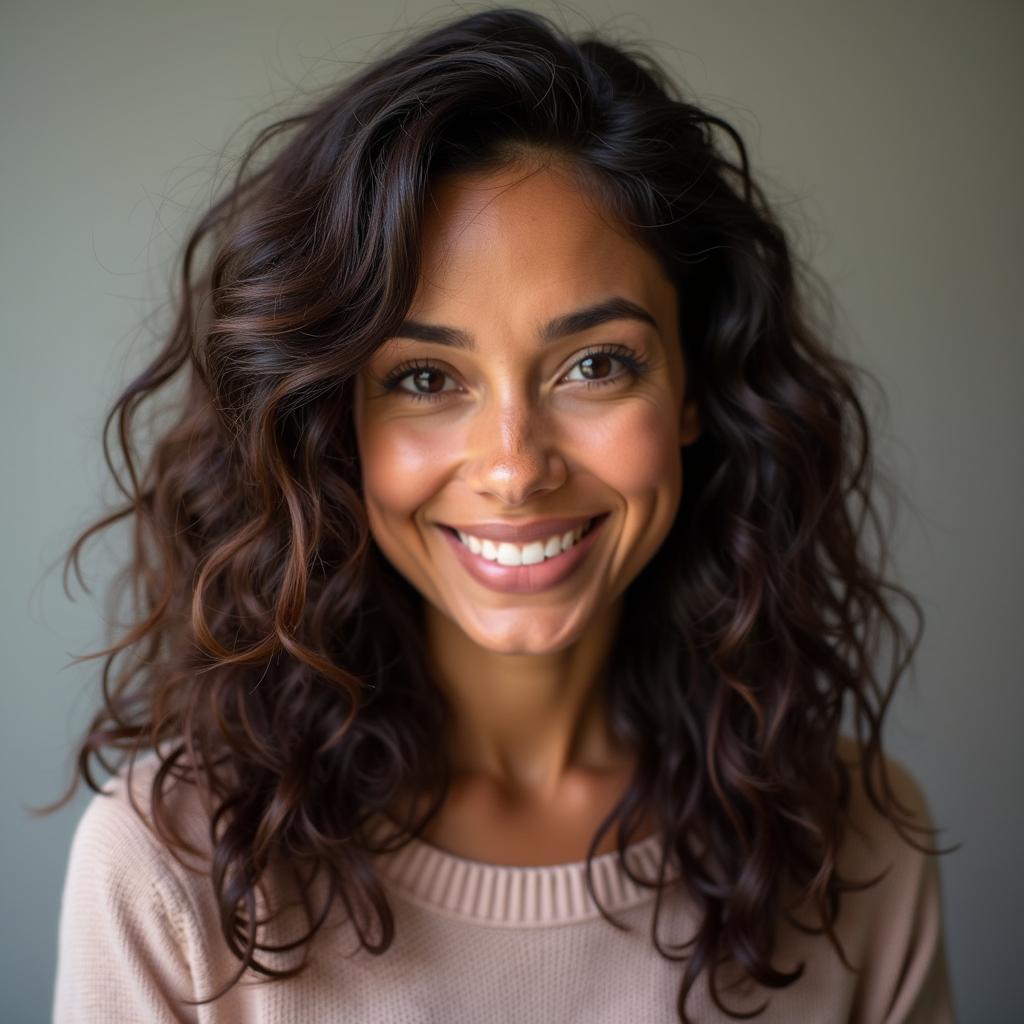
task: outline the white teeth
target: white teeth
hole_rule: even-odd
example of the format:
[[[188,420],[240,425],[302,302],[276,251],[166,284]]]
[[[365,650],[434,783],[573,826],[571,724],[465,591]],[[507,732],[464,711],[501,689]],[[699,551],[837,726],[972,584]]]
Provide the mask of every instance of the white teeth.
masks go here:
[[[589,523],[560,535],[555,535],[544,541],[535,541],[522,545],[506,542],[496,542],[457,531],[460,541],[474,553],[502,565],[510,566],[538,564],[549,558],[555,557],[580,540]]]

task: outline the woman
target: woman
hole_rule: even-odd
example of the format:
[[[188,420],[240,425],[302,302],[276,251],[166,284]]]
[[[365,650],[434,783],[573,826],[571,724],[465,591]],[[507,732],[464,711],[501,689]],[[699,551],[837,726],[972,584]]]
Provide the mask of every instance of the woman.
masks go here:
[[[782,230],[750,175],[743,143],[729,125],[687,101],[651,59],[595,39],[573,40],[535,13],[504,8],[462,17],[378,60],[306,112],[267,129],[185,247],[178,319],[165,347],[114,406],[126,468],[126,504],[77,539],[132,516],[136,544],[124,579],[135,599],[135,627],[105,651],[104,702],[79,749],[79,773],[96,790],[92,758],[117,773],[78,824],[65,886],[54,1018],[60,1021],[727,1021],[950,1021],[936,859],[912,834],[933,831],[920,786],[881,750],[882,724],[891,693],[913,652],[888,596],[915,599],[882,576],[883,555],[870,556],[872,449],[851,366],[826,349]],[[180,411],[143,460],[131,442],[139,405],[180,380]],[[894,644],[891,674],[875,669],[883,638]],[[839,732],[845,708],[857,739]]]

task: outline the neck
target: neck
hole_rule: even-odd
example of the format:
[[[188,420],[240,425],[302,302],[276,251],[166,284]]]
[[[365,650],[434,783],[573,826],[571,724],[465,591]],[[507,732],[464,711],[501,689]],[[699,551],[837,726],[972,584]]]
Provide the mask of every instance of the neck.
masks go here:
[[[605,674],[621,611],[621,601],[593,619],[584,633],[563,649],[539,654],[500,654],[479,646],[449,619],[428,604],[425,622],[433,673],[454,711],[451,757],[455,777],[484,777],[510,793],[521,794],[542,801],[553,798],[568,776],[577,771],[620,770],[631,756],[616,744],[609,727],[605,689]]]

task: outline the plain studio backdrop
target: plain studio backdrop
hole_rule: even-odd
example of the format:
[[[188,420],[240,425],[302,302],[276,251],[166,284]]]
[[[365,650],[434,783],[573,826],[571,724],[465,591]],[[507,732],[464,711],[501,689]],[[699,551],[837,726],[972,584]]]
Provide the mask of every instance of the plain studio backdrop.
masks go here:
[[[634,0],[625,5],[577,0],[574,6],[523,3],[574,29],[592,27],[649,45],[703,103],[733,122],[750,146],[756,175],[782,209],[799,253],[821,272],[836,296],[836,343],[880,379],[886,402],[869,393],[881,466],[897,480],[903,495],[892,537],[896,574],[923,603],[927,624],[912,676],[904,679],[885,733],[890,752],[910,767],[925,789],[943,844],[964,846],[941,860],[948,946],[959,1017],[966,1022],[1011,1021],[1024,999],[1017,949],[1024,904],[1021,878],[1024,691],[1018,644],[1021,627],[1021,397],[1024,369],[1020,308],[1023,228],[1021,202],[1024,4],[1012,1],[874,3]],[[344,0],[175,0],[92,0],[88,2],[6,4],[0,17],[0,247],[3,584],[2,734],[0,1016],[12,1022],[44,1021],[50,1013],[60,895],[69,842],[86,794],[56,815],[34,821],[22,806],[50,801],[63,789],[68,752],[97,700],[98,660],[68,667],[72,655],[99,647],[103,631],[102,587],[118,551],[119,534],[87,548],[85,565],[94,594],[65,599],[54,560],[111,494],[98,441],[105,408],[154,342],[178,241],[256,127],[292,108],[297,94],[347,73],[403,36],[476,5]],[[272,106],[230,142],[232,129]]]

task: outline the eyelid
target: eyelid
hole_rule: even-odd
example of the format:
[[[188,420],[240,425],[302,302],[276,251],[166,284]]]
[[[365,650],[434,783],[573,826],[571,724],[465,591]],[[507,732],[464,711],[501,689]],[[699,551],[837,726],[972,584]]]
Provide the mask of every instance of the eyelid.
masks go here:
[[[590,388],[612,383],[624,377],[640,378],[648,369],[649,363],[642,354],[629,347],[614,343],[599,343],[590,346],[574,357],[562,378],[587,358],[600,355],[607,355],[618,361],[626,368],[624,373],[619,373],[612,377],[579,382]],[[429,357],[416,357],[402,362],[382,377],[375,376],[378,385],[389,393],[398,392],[416,401],[437,401],[445,395],[453,393],[454,388],[432,393],[416,392],[400,386],[402,381],[417,370],[434,370],[451,377],[453,373]]]

